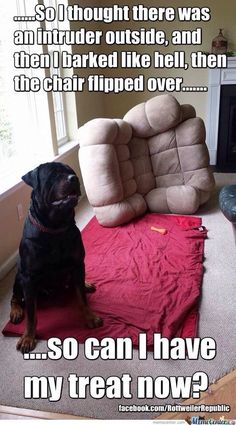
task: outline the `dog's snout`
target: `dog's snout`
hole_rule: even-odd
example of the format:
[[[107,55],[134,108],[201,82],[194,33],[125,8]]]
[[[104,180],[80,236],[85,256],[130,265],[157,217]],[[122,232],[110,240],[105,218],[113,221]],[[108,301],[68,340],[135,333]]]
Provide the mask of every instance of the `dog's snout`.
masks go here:
[[[68,180],[68,181],[73,183],[74,181],[74,183],[78,181],[76,180],[78,180],[76,175],[74,174],[70,174],[70,176],[69,174],[67,178]]]

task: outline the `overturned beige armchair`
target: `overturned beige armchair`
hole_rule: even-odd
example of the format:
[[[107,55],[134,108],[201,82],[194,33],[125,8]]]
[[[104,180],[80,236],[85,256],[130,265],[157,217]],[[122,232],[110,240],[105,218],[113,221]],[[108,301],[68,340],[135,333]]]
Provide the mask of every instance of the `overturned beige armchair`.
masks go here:
[[[209,166],[209,156],[205,141],[205,127],[203,121],[197,117],[194,108],[189,105],[180,105],[172,95],[161,95],[153,98],[132,108],[122,119],[108,119],[102,118],[91,120],[79,129],[79,140],[80,144],[79,157],[83,180],[88,199],[100,224],[104,226],[116,226],[127,222],[148,211],[160,213],[193,214],[198,210],[199,206],[208,200],[215,183],[212,172]]]

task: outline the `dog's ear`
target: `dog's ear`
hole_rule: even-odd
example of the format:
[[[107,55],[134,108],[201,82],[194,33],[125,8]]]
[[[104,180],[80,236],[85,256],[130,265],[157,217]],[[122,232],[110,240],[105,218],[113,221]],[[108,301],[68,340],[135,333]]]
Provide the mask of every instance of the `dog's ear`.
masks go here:
[[[36,168],[30,171],[22,177],[22,179],[23,181],[34,189],[36,189],[36,188],[38,184],[38,168],[40,167],[36,167]]]

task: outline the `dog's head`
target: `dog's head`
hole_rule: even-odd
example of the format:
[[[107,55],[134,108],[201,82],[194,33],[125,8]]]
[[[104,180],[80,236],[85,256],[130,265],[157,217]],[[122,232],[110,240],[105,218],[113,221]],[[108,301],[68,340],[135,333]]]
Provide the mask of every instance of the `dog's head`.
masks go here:
[[[79,180],[72,168],[61,163],[52,162],[43,164],[34,169],[23,176],[22,180],[33,188],[32,195],[32,199],[36,202],[38,206],[44,209],[56,209],[58,212],[72,209],[77,205],[78,199],[81,194]]]

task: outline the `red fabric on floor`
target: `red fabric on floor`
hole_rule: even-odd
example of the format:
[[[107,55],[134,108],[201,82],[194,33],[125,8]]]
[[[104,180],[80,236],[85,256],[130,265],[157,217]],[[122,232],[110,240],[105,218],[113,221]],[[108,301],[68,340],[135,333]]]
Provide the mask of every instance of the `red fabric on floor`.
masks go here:
[[[158,332],[164,336],[170,338],[177,336],[184,337],[196,337],[198,318],[198,306],[201,290],[203,268],[202,264],[205,238],[207,233],[205,229],[198,229],[201,225],[201,219],[196,217],[153,214],[148,214],[130,223],[116,228],[105,228],[100,226],[95,217],[91,220],[82,233],[86,254],[86,280],[96,284],[96,292],[88,295],[90,307],[105,320],[103,327],[91,330],[86,328],[80,319],[75,297],[70,293],[65,294],[54,303],[51,299],[38,306],[37,336],[39,339],[75,337],[81,342],[93,335],[99,339],[105,337],[131,337],[134,346],[138,344],[138,336],[140,332],[146,332],[148,345],[152,345],[153,333]],[[4,335],[18,335],[22,333],[24,328],[24,322],[17,325],[8,323],[3,331]],[[167,229],[166,234],[162,234],[150,228]]]

